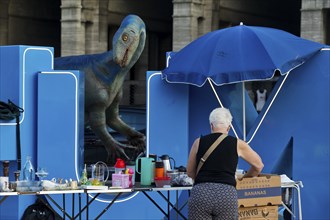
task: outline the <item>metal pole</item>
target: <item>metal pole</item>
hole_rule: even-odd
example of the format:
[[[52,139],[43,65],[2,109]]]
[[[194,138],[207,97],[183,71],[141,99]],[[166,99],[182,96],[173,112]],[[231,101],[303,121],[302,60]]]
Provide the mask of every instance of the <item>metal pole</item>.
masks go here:
[[[246,111],[245,106],[246,108],[245,103],[245,84],[246,83],[242,82],[242,95],[243,109],[242,107],[243,111],[242,113],[243,115],[243,140],[246,141]]]

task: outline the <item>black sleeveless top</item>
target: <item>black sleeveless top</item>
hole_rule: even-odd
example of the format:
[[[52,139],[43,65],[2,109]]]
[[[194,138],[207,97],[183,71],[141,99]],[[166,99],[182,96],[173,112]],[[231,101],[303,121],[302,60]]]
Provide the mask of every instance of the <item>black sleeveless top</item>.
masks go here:
[[[213,152],[209,156],[200,170],[195,179],[195,184],[207,182],[221,183],[236,186],[235,174],[237,166],[238,161],[237,146],[237,139],[231,136],[227,136]],[[198,166],[200,159],[209,148],[216,140],[222,133],[213,133],[208,135],[200,137],[200,141],[198,151],[196,157],[196,166]]]

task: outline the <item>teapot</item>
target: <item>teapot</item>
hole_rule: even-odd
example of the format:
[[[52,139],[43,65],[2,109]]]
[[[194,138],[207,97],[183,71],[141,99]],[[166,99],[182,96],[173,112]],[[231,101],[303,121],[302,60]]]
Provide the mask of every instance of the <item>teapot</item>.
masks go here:
[[[171,157],[168,155],[163,155],[159,157],[162,161],[164,166],[163,165],[164,169],[164,176],[167,176],[167,171],[172,170],[171,164],[170,161],[171,159],[173,162],[173,169],[175,166],[175,160]]]

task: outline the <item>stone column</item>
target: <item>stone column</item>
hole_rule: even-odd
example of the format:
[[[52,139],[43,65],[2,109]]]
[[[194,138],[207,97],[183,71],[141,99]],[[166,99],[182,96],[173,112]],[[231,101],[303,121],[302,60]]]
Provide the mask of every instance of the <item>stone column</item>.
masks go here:
[[[173,51],[177,51],[179,50],[198,37],[199,35],[198,19],[203,17],[203,7],[204,5],[202,0],[173,0]]]
[[[99,45],[103,50],[107,50],[113,46],[110,45],[109,47],[108,36],[108,20],[107,22],[108,16],[108,0],[99,0]]]
[[[0,45],[4,45],[8,44],[8,14],[9,0],[0,0]]]
[[[61,0],[61,10],[62,14],[61,21],[61,56],[78,55],[85,54],[85,28],[82,22],[82,5],[81,0]]]
[[[330,8],[330,1],[328,0],[302,0],[301,19],[301,37],[307,39],[318,42],[322,43],[326,43],[325,40],[326,42],[325,36],[326,26],[323,9],[328,8]]]
[[[88,54],[92,54],[102,52],[107,48],[102,48],[102,50],[101,49],[99,45],[99,32],[100,34],[99,27],[99,0],[83,0],[83,20],[85,24],[85,35],[86,39],[85,40],[86,44],[85,46],[86,50],[85,53]]]
[[[213,30],[219,29],[218,28],[218,17],[215,17],[215,13],[213,13],[214,11],[216,6],[217,5],[212,2],[215,0],[204,0],[203,14],[203,18],[202,23],[203,21],[203,27],[201,32],[200,30],[200,35],[203,35]],[[217,8],[216,8],[217,11],[219,9]]]

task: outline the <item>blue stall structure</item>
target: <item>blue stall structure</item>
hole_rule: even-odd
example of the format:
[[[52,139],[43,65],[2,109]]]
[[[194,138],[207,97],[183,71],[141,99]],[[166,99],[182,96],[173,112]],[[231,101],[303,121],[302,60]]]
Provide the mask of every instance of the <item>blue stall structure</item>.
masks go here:
[[[21,45],[17,46],[0,46],[0,99],[5,102],[9,99],[25,110],[20,119],[22,154],[22,161],[23,167],[26,156],[31,156],[34,168],[41,167],[46,168],[49,174],[46,179],[57,178],[79,180],[84,166],[84,80],[84,74],[74,70],[54,70],[54,57],[53,48]],[[105,213],[101,218],[110,219],[126,218],[131,219],[146,219],[163,218],[164,214],[153,205],[142,193],[132,192],[120,197],[110,211]],[[14,119],[13,121],[0,121],[0,161],[10,161],[9,180],[14,181],[14,173],[17,169],[16,144],[16,124]],[[35,202],[36,195],[21,195],[17,196],[10,196],[0,202],[0,219],[20,219],[28,206]],[[113,199],[114,195],[100,195],[89,207],[88,216],[92,219],[100,214]],[[65,201],[67,213],[78,213],[79,205],[77,201],[72,208],[72,200],[76,198],[67,195]],[[58,207],[53,203],[63,204],[63,195],[59,193],[51,196],[54,201],[48,201],[61,216],[62,207]],[[161,197],[157,197],[153,200],[162,207],[167,207],[167,202]],[[81,204],[86,204],[87,198],[81,196]],[[175,203],[175,193],[171,192],[171,201]],[[93,199],[94,195],[90,194],[88,199]],[[83,218],[85,218],[86,211],[83,211]]]
[[[233,126],[239,138],[244,138],[260,154],[265,165],[263,173],[285,174],[294,180],[302,181],[304,186],[301,191],[303,219],[329,219],[329,187],[330,183],[329,142],[330,125],[329,120],[330,48],[324,48],[312,58],[286,75],[280,76],[262,111],[257,114],[252,102],[242,91],[242,83],[219,86],[215,88],[223,105],[231,110],[234,117]],[[45,167],[49,172],[48,178],[58,178],[79,180],[83,168],[84,86],[84,74],[74,70],[54,70],[53,48],[29,46],[2,46],[0,50],[0,100],[4,101],[11,100],[25,110],[20,119],[23,164],[27,155],[31,156],[34,167]],[[186,165],[190,147],[196,137],[209,132],[208,115],[213,108],[220,106],[209,85],[198,87],[181,84],[170,84],[163,80],[159,71],[148,71],[146,75],[147,85],[147,154],[163,155],[167,154],[174,158],[177,166]],[[101,219],[161,219],[165,216],[141,193],[130,193],[120,199],[103,215]],[[10,160],[10,180],[14,179],[13,173],[17,168],[16,159],[15,122],[0,121],[0,161]],[[32,204],[36,198],[31,195],[10,197],[0,205],[0,219],[19,219],[28,205]],[[104,195],[93,202],[89,208],[89,214],[92,218],[102,211],[112,200],[114,196]],[[62,195],[55,195],[51,197],[60,204],[63,200]],[[168,205],[162,198],[154,198],[160,206]],[[183,193],[179,195],[179,203],[186,201],[187,194]],[[240,160],[239,168],[247,170],[247,164]],[[71,204],[72,197],[66,196],[66,203]],[[247,116],[242,117],[243,105]],[[66,211],[70,213],[72,208],[69,204]],[[244,122],[247,128],[245,137],[244,133]],[[52,207],[59,212],[58,208],[51,203]],[[86,198],[82,197],[82,203],[86,203]],[[76,203],[74,209],[78,211],[78,203]],[[186,213],[186,206],[181,212]]]
[[[247,92],[242,93],[243,83],[224,85],[215,88],[220,100],[224,107],[229,108],[233,115],[233,127],[236,132],[231,134],[247,141],[261,156],[265,165],[263,173],[284,174],[295,181],[302,181],[304,187],[301,192],[302,206],[302,219],[330,219],[330,214],[328,209],[330,202],[329,183],[330,163],[329,151],[330,145],[329,141],[330,125],[329,120],[330,48],[324,48],[319,53],[302,65],[283,76],[279,77],[261,112],[257,113],[251,99],[247,97]],[[170,84],[163,80],[160,72],[148,72],[148,92],[147,97],[148,103],[147,114],[148,122],[147,133],[149,148],[155,154],[169,152],[181,163],[185,163],[191,146],[195,138],[210,131],[208,120],[209,113],[216,107],[220,107],[219,103],[210,86],[206,84],[201,87],[182,84]],[[247,171],[248,165],[243,161],[239,161],[239,168]],[[248,128],[244,137],[244,127]],[[243,106],[246,114],[243,118]]]

